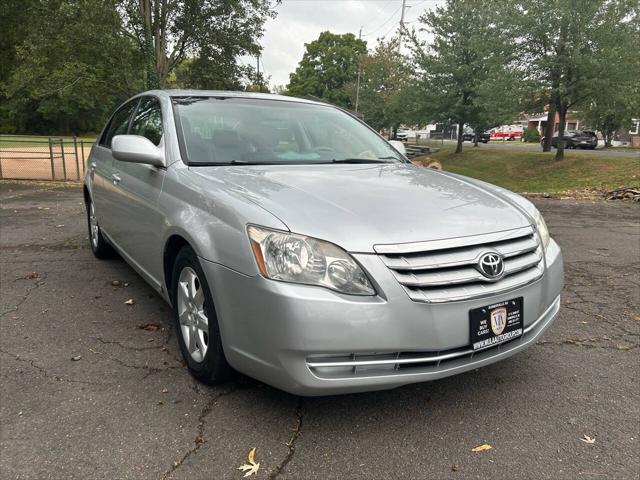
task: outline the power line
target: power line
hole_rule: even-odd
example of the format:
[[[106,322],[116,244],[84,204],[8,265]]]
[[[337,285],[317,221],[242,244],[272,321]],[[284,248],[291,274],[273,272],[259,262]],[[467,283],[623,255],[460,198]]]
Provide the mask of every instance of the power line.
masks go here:
[[[396,9],[387,20],[380,25],[375,29],[369,32],[370,33],[363,34],[363,36],[369,36],[374,33],[376,32],[389,23],[402,7],[402,5]]]

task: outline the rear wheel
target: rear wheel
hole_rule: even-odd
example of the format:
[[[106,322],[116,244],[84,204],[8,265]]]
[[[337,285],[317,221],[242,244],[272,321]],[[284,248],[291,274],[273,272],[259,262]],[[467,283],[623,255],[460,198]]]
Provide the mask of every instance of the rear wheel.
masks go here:
[[[103,259],[111,257],[114,252],[111,246],[107,242],[102,234],[100,227],[98,223],[95,211],[95,207],[91,198],[86,203],[89,237],[91,249],[94,255],[98,258]]]
[[[174,264],[172,279],[172,297],[174,320],[180,349],[190,371],[196,378],[205,383],[215,383],[223,381],[229,378],[232,371],[225,358],[214,304],[206,278],[195,253],[190,247],[184,247],[179,253]]]

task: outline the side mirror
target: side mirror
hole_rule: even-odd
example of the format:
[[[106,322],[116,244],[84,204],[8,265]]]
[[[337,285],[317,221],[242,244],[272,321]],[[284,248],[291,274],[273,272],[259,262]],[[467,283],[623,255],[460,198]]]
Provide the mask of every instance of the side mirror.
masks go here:
[[[147,164],[159,167],[164,166],[164,156],[160,148],[156,147],[150,140],[145,137],[136,135],[115,135],[112,140],[112,154],[118,160],[125,162]]]
[[[404,143],[400,141],[396,140],[390,140],[389,142],[392,146],[395,149],[404,156],[406,157],[406,149]]]

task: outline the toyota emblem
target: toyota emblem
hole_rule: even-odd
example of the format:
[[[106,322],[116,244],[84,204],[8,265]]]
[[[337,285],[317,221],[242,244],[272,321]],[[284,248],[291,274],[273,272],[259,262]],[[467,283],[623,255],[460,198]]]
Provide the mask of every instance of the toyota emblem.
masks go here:
[[[501,255],[496,252],[488,252],[481,255],[478,262],[478,269],[485,277],[491,280],[498,280],[504,275],[504,263]]]

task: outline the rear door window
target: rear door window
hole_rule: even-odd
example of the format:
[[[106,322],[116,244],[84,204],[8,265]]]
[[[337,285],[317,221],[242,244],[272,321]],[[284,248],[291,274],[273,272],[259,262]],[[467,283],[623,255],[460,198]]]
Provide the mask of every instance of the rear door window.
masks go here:
[[[163,131],[161,109],[160,103],[158,99],[154,97],[143,97],[131,122],[131,126],[129,132],[130,134],[144,136],[157,146],[162,139]]]

